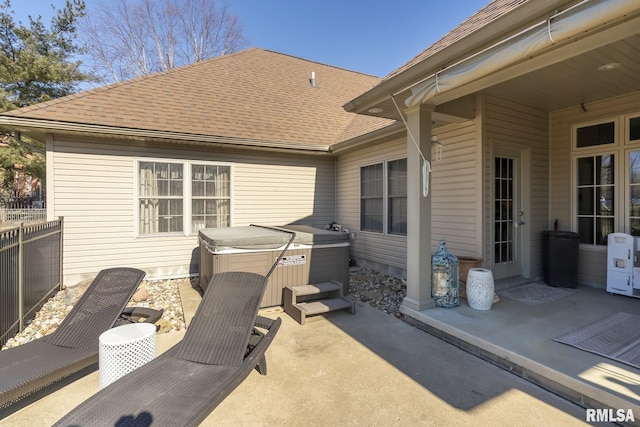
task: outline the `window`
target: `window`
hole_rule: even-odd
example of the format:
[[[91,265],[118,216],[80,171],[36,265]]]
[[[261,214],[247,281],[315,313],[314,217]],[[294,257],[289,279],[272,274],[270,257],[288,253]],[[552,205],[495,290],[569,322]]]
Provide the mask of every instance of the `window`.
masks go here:
[[[387,215],[388,219],[388,232],[391,234],[397,234],[406,235],[407,231],[407,163],[406,159],[391,161],[387,163],[388,169],[388,211]]]
[[[187,229],[193,234],[202,228],[230,227],[231,185],[231,166],[185,162],[149,161],[139,161],[138,166],[138,235],[154,235],[168,233],[184,233]]]
[[[615,208],[615,170],[614,163],[615,157],[612,153],[608,155],[598,155],[578,158],[577,167],[578,171],[577,182],[578,180],[577,197],[578,231],[581,243],[596,245],[607,245],[607,235],[614,232]]]
[[[629,140],[632,141],[640,141],[640,117],[634,117],[629,119]]]
[[[618,117],[604,121],[574,127],[574,142],[573,151],[574,159],[575,195],[574,205],[577,230],[580,236],[580,243],[596,246],[606,246],[609,233],[624,232],[640,237],[640,116],[636,114]]]
[[[407,234],[407,159],[400,159],[361,167],[361,217],[360,228],[364,231],[403,235]]]
[[[640,236],[640,151],[632,151],[629,155],[629,223],[630,221],[629,233],[634,236]]]
[[[375,165],[367,166],[361,168],[361,230],[368,231],[383,232],[383,171],[382,164]]]
[[[198,230],[204,228],[218,228],[230,226],[230,166],[208,165],[193,165],[191,178],[192,186],[192,233],[197,233]]]
[[[579,148],[602,145],[615,143],[615,122],[607,122],[578,128],[576,136],[577,147]]]
[[[143,235],[173,232],[181,232],[183,228],[183,164],[152,162],[139,162],[139,233]]]

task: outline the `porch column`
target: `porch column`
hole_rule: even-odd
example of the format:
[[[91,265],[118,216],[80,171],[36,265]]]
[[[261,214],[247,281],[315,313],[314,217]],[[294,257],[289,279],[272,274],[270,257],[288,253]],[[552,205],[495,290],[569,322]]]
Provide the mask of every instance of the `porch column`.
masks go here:
[[[435,307],[435,303],[431,296],[431,187],[428,195],[424,197],[423,192],[422,155],[426,160],[431,161],[431,131],[433,107],[426,105],[418,105],[406,111],[409,131],[407,137],[407,294],[402,304],[408,308],[419,311]]]

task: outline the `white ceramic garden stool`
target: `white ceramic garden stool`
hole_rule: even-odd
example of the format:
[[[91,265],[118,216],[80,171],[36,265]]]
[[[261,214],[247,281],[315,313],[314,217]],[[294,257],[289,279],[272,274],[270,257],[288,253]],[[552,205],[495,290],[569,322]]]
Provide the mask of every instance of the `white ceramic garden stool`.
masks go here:
[[[155,353],[156,324],[148,323],[133,323],[110,329],[99,336],[99,389],[103,388],[135,369],[154,359]]]
[[[471,268],[468,273],[466,287],[467,301],[470,307],[479,310],[490,310],[493,304],[494,298],[495,286],[491,270],[480,268]]]

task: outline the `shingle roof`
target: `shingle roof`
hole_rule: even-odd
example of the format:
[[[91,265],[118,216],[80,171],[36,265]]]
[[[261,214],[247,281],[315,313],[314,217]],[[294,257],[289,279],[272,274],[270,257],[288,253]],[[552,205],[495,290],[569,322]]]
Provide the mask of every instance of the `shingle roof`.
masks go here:
[[[384,79],[385,81],[402,72],[414,65],[442,50],[486,25],[501,16],[511,11],[528,0],[494,0],[478,11],[444,36],[403,65],[390,73]]]
[[[362,117],[344,111],[342,105],[354,97],[370,89],[380,82],[379,78],[262,49],[253,48],[241,52],[220,57],[164,72],[110,85],[9,112],[3,115],[23,118],[156,131],[176,132],[189,134],[302,144],[329,146],[344,139],[353,120],[358,120],[358,128],[373,130],[389,125],[394,121],[372,117],[362,126]],[[317,86],[313,88],[309,80],[315,71]]]

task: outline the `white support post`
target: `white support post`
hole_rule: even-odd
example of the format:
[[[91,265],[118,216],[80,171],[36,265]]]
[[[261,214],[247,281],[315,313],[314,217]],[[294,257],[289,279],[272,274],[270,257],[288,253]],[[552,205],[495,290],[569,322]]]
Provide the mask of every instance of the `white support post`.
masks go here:
[[[406,111],[408,128],[407,143],[407,244],[407,294],[403,301],[403,306],[413,310],[420,311],[435,307],[435,303],[431,296],[431,194],[432,190],[429,184],[429,194],[425,197],[423,193],[423,158],[431,162],[431,131],[433,106],[419,105]]]

